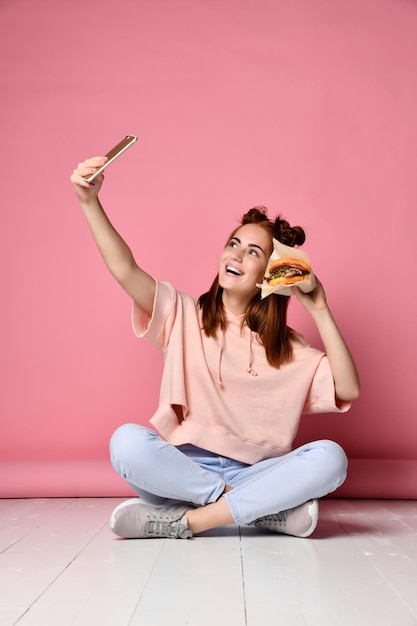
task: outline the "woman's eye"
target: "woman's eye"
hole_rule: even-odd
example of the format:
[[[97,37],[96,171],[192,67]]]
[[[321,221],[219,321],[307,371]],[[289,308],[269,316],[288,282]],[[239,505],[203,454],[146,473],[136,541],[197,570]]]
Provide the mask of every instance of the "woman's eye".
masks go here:
[[[229,246],[233,248],[233,247],[237,247],[237,242],[233,240],[231,240],[229,244]]]
[[[250,254],[254,256],[258,256],[258,254],[256,250],[255,249],[251,249],[249,252],[249,254]]]

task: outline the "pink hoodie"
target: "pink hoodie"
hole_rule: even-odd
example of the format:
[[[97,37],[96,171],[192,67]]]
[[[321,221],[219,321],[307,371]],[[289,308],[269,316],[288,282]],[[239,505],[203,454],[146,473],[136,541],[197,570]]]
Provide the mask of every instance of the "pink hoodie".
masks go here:
[[[168,283],[158,281],[152,318],[134,303],[132,317],[134,330],[137,336],[147,338],[161,349],[164,359],[164,368],[161,385],[159,407],[150,421],[164,438],[174,445],[189,443],[212,452],[250,464],[290,452],[302,413],[346,412],[351,403],[335,401],[333,378],[327,358],[323,353],[307,345],[303,338],[293,344],[293,360],[279,369],[272,367],[267,361],[264,348],[245,323],[241,329],[242,316],[236,316],[227,311],[227,327],[225,332],[219,331],[216,338],[207,338],[202,329],[200,311],[194,299],[177,291]],[[181,407],[182,417],[178,418],[178,410],[172,406]]]

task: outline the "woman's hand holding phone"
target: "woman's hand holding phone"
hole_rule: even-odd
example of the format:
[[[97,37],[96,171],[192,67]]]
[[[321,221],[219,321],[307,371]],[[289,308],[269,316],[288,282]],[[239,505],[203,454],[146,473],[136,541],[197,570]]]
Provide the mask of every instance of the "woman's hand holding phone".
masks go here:
[[[72,184],[80,202],[85,202],[97,196],[102,184],[104,178],[103,173],[104,169],[108,166],[122,154],[132,145],[137,141],[137,137],[133,135],[127,135],[103,157],[93,157],[79,164],[72,174],[71,179]]]
[[[87,159],[83,162],[78,164],[77,168],[73,172],[70,178],[75,192],[80,202],[86,202],[98,196],[104,177],[103,172],[97,175],[92,182],[88,182],[86,178],[93,174],[106,163],[108,157],[95,157]]]

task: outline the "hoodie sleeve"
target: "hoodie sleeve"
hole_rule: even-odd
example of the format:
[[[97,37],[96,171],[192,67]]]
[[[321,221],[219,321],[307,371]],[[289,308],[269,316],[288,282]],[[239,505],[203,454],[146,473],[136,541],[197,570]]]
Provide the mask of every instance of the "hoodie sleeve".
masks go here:
[[[132,307],[132,324],[135,335],[139,338],[143,338],[147,339],[162,349],[166,348],[168,344],[170,335],[175,319],[175,311],[176,293],[173,287],[170,283],[156,281],[156,291],[152,314],[150,317],[135,301]]]
[[[303,413],[328,413],[332,412],[342,413],[348,411],[352,402],[338,400],[335,396],[334,381],[329,362],[324,354],[315,372],[304,406]]]

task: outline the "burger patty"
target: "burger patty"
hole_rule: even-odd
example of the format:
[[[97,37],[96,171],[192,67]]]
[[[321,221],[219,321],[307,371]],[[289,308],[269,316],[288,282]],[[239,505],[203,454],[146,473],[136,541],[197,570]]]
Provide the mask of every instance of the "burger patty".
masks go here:
[[[299,276],[307,275],[309,272],[300,269],[292,266],[282,266],[275,269],[272,273],[269,278],[289,278]]]

